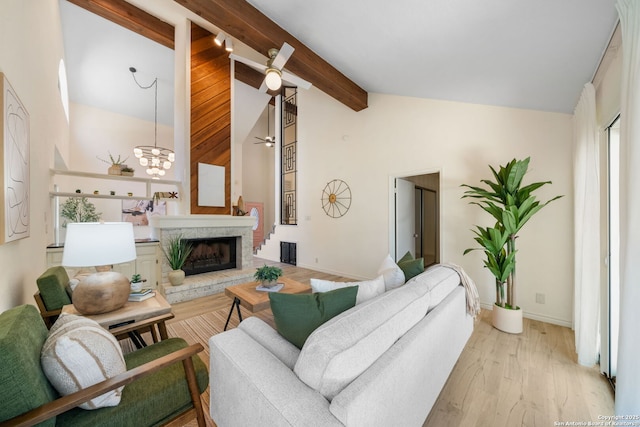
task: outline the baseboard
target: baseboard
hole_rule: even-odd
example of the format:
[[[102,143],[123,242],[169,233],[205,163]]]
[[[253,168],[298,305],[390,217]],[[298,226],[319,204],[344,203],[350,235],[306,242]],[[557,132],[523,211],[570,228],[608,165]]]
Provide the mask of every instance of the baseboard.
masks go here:
[[[530,319],[552,324],[565,327],[572,328],[572,323],[566,320],[544,315],[542,315],[524,310],[523,313],[523,317]],[[481,303],[481,307],[486,310],[493,310],[493,304]]]

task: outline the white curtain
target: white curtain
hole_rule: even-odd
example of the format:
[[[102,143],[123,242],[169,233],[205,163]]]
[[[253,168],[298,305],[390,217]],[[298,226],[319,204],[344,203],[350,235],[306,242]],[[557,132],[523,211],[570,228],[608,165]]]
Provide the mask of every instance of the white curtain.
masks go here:
[[[618,0],[617,5],[622,33],[622,52],[623,56],[621,97],[620,176],[620,274],[620,327],[615,411],[619,415],[640,415],[640,280],[640,96],[640,0]]]
[[[574,270],[574,322],[576,351],[578,355],[578,361],[581,365],[592,366],[597,362],[599,351],[600,261],[600,225],[599,166],[595,98],[595,87],[588,82],[584,87],[581,97],[575,109],[574,116],[574,240],[575,247]]]

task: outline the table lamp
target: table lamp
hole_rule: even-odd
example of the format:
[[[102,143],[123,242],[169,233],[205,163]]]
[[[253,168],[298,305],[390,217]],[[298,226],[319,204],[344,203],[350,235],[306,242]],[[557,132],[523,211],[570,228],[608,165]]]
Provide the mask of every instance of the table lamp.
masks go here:
[[[68,223],[63,253],[62,265],[66,267],[95,267],[97,272],[84,276],[73,290],[72,301],[77,311],[83,314],[97,314],[109,312],[122,307],[127,302],[130,292],[130,281],[122,273],[111,271],[111,265],[130,261],[136,258],[135,242],[132,224],[127,222],[110,222],[90,223]]]

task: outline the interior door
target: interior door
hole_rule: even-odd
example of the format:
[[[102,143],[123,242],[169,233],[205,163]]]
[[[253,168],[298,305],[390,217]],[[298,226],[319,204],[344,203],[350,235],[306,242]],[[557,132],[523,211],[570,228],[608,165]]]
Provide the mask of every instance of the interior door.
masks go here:
[[[396,242],[395,248],[396,250],[396,260],[402,257],[408,251],[415,256],[415,240],[416,236],[415,229],[415,185],[410,181],[400,178],[396,178],[395,183],[395,192]]]

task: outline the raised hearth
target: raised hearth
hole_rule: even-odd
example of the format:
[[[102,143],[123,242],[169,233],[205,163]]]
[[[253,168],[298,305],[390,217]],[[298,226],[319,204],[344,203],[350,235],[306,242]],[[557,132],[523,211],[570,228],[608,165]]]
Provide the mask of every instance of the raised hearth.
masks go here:
[[[220,292],[227,286],[252,280],[253,272],[253,228],[256,218],[248,216],[214,215],[177,215],[175,216],[152,216],[150,224],[153,228],[153,237],[160,241],[161,248],[166,249],[168,237],[181,235],[185,239],[194,239],[231,238],[236,239],[235,260],[235,268],[187,276],[183,285],[172,287],[168,282],[167,274],[171,269],[165,257],[162,257],[162,278],[159,289],[170,303],[185,301]]]

